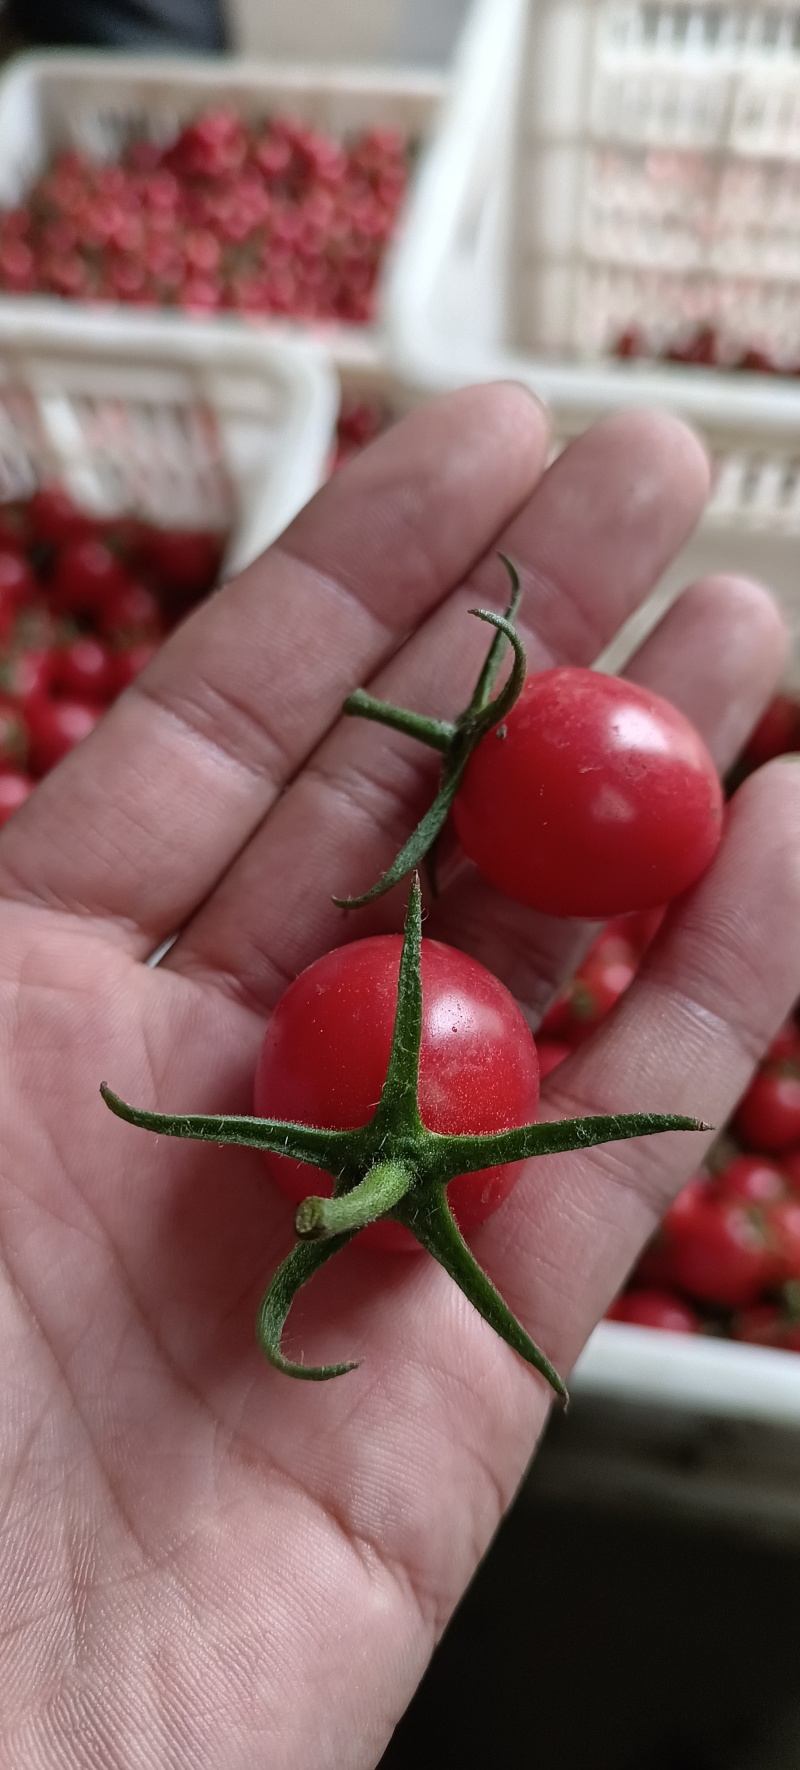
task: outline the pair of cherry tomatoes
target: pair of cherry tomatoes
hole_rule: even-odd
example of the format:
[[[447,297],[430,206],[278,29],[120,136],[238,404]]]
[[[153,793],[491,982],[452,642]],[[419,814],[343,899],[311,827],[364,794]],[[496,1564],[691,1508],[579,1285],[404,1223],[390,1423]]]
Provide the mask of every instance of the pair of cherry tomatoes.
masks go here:
[[[699,735],[679,712],[655,694],[591,670],[563,668],[530,677],[507,719],[476,748],[455,801],[454,823],[463,846],[485,877],[514,898],[561,916],[606,916],[662,904],[694,881],[709,864],[721,834],[722,796],[715,768]],[[299,977],[283,995],[267,1031],[256,1080],[256,1112],[260,1115],[344,1129],[367,1123],[378,1101],[388,1062],[396,1000],[400,939],[388,936],[353,943],[324,956]],[[487,971],[461,953],[425,940],[422,947],[423,1023],[419,1098],[423,1121],[433,1130],[452,1133],[497,1130],[528,1122],[536,1115],[538,1064],[533,1038],[512,996]],[[459,1177],[448,1191],[457,1222],[467,1231],[498,1207],[514,1183],[515,1167]],[[323,1175],[301,1163],[273,1154],[266,1159],[274,1178],[295,1201],[319,1190]],[[414,1245],[398,1225],[380,1223],[364,1233],[376,1244]],[[617,994],[631,978],[633,966],[620,955],[611,992]]]

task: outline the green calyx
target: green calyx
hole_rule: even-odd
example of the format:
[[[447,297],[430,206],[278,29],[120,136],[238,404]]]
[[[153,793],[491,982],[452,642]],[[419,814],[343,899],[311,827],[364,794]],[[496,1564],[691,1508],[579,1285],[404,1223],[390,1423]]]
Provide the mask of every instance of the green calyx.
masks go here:
[[[442,753],[443,759],[439,788],[431,806],[389,868],[369,890],[358,897],[333,899],[340,908],[361,907],[383,894],[417,868],[427,855],[432,884],[436,887],[431,864],[435,844],[450,811],[471,754],[484,737],[505,719],[521,693],[527,670],[525,650],[514,624],[521,597],[519,574],[511,560],[502,553],[498,555],[509,574],[513,593],[503,616],[478,608],[468,611],[497,630],[468,707],[453,723],[410,712],[380,701],[359,688],[343,704],[343,712],[381,723],[415,738]],[[512,647],[513,661],[508,680],[495,697],[491,698],[507,641]]]
[[[299,1206],[294,1223],[299,1240],[273,1277],[259,1310],[257,1332],[264,1354],[277,1369],[304,1380],[326,1380],[356,1368],[352,1363],[315,1367],[290,1362],[281,1351],[282,1331],[296,1294],[318,1269],[366,1225],[386,1217],[405,1225],[454,1279],[487,1323],[566,1400],[566,1388],[554,1368],[506,1306],[464,1241],[448,1204],[446,1186],[455,1176],[528,1158],[664,1131],[708,1128],[684,1116],[637,1114],[536,1123],[488,1134],[443,1135],[430,1131],[421,1120],[418,1095],[422,1016],[421,954],[422,912],[419,882],[415,879],[409,900],[399,974],[397,1006],[389,1064],[380,1100],[370,1123],[355,1130],[328,1130],[277,1120],[243,1116],[169,1115],[132,1108],[103,1083],[100,1094],[113,1112],[130,1123],[162,1135],[241,1145],[292,1157],[328,1172],[334,1181],[332,1197],[309,1197]]]

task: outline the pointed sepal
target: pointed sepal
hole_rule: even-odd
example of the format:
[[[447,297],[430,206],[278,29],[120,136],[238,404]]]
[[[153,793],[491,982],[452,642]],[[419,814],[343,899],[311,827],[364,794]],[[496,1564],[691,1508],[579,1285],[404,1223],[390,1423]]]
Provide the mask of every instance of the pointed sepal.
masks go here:
[[[568,1401],[567,1389],[555,1368],[517,1320],[470,1251],[456,1224],[443,1188],[430,1188],[420,1197],[405,1200],[395,1211],[395,1216],[411,1230],[422,1244],[445,1269],[485,1321],[529,1364],[538,1371],[565,1405]]]

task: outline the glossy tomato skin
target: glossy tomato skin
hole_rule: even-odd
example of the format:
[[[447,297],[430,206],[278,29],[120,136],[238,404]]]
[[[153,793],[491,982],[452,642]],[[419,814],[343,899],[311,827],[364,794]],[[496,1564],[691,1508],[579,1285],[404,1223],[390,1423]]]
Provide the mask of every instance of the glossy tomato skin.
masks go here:
[[[773,1243],[762,1214],[735,1199],[717,1198],[712,1195],[698,1201],[677,1224],[673,1223],[669,1231],[671,1242],[669,1263],[672,1282],[691,1296],[724,1308],[744,1308],[755,1302],[764,1288],[772,1282],[775,1268]]]
[[[355,1128],[368,1122],[377,1106],[389,1063],[402,939],[393,935],[371,937],[331,951],[304,971],[285,991],[268,1026],[256,1074],[255,1113],[331,1128]],[[422,1120],[432,1131],[458,1133],[493,1131],[533,1121],[538,1103],[539,1075],[535,1045],[521,1011],[505,987],[472,958],[437,942],[422,940],[423,1017],[419,1096]],[[456,1178],[448,1188],[449,1200],[462,1230],[468,1232],[495,1210],[511,1190],[520,1172],[519,1163]],[[267,1168],[283,1191],[297,1203],[310,1194],[329,1194],[333,1184],[325,1172],[286,1157],[266,1154]],[[358,1239],[374,1246],[414,1249],[419,1245],[401,1226],[387,1222],[371,1226]]]
[[[34,536],[52,545],[87,538],[92,532],[92,520],[74,504],[66,490],[57,484],[42,487],[30,500],[30,520]]]
[[[30,716],[30,768],[35,775],[41,776],[57,765],[74,746],[89,734],[102,715],[102,708],[84,701],[68,699],[58,700],[53,699],[42,702]]]
[[[668,1290],[654,1288],[630,1290],[617,1298],[608,1309],[606,1319],[666,1331],[682,1333],[698,1333],[700,1326],[698,1315],[683,1300]]]
[[[111,594],[117,591],[123,580],[122,569],[110,549],[98,538],[88,537],[65,542],[57,558],[52,578],[51,599],[53,608],[62,613],[71,614],[77,611],[85,611],[94,615],[103,610]]]
[[[11,816],[25,801],[33,790],[35,783],[28,775],[19,770],[0,770],[0,827],[4,826]]]
[[[55,686],[66,695],[76,699],[107,701],[116,693],[116,660],[108,645],[92,635],[83,635],[72,641],[55,653],[53,661],[53,678]]]
[[[739,1106],[733,1122],[735,1131],[744,1142],[759,1150],[779,1152],[800,1141],[800,1069],[787,1063],[764,1065],[753,1079]]]
[[[796,1352],[800,1351],[800,1321],[773,1303],[757,1304],[741,1313],[733,1323],[733,1338],[744,1342]]]
[[[664,904],[694,883],[708,867],[721,837],[723,811],[722,788],[705,744],[684,716],[661,697],[618,678],[575,667],[562,667],[529,677],[508,718],[481,742],[471,756],[452,811],[461,846],[487,879],[510,897],[538,910],[564,917],[603,918]]]
[[[738,1199],[761,1208],[785,1200],[791,1196],[791,1189],[787,1179],[779,1168],[765,1157],[754,1155],[739,1155],[731,1160],[715,1177],[713,1188],[716,1195]]]

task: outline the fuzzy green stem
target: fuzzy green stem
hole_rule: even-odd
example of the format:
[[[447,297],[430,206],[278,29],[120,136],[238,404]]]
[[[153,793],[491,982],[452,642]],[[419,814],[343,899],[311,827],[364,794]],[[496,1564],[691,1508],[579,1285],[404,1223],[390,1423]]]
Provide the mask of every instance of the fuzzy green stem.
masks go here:
[[[455,725],[403,709],[381,701],[358,688],[344,702],[342,710],[345,714],[366,718],[395,729],[415,738],[444,753],[449,751],[455,732]]]
[[[240,1145],[292,1157],[329,1172],[336,1178],[345,1173],[360,1154],[359,1132],[334,1131],[282,1121],[239,1115],[164,1114],[134,1107],[117,1096],[105,1082],[100,1084],[100,1093],[105,1103],[115,1115],[135,1126],[175,1138],[207,1141],[220,1145]]]
[[[481,712],[490,700],[505,651],[505,634],[499,629],[496,633],[474,691],[470,705],[470,710],[477,713]],[[511,597],[505,611],[505,620],[513,625],[517,614],[522,594],[520,578],[516,567],[506,554],[500,553],[499,557],[508,572],[512,589]]]
[[[445,823],[471,755],[483,738],[507,716],[522,691],[526,674],[526,652],[513,624],[521,596],[520,578],[511,561],[503,554],[499,555],[511,578],[512,594],[504,616],[478,608],[468,611],[497,630],[469,703],[454,724],[410,712],[379,701],[362,690],[356,690],[344,704],[344,712],[371,718],[417,738],[443,753],[439,786],[435,799],[390,866],[368,891],[351,898],[334,897],[336,906],[347,909],[364,906],[389,890],[418,866],[431,851]],[[514,656],[508,678],[494,699],[490,698],[508,642]]]
[[[421,971],[422,901],[419,877],[415,874],[408,903],[398,977],[398,989],[391,1049],[387,1072],[373,1123],[373,1129],[378,1139],[382,1139],[384,1128],[389,1135],[405,1134],[417,1138],[424,1133],[418,1104],[419,1070],[423,1017]]]
[[[294,1218],[297,1236],[306,1241],[323,1241],[340,1234],[359,1230],[389,1212],[404,1197],[413,1183],[413,1170],[403,1162],[387,1161],[375,1164],[362,1181],[350,1191],[337,1197],[310,1196],[301,1203]]]
[[[402,1203],[396,1213],[399,1220],[410,1228],[420,1242],[446,1270],[482,1317],[523,1359],[540,1373],[565,1405],[569,1394],[555,1368],[517,1320],[472,1254],[460,1232],[450,1209],[444,1189],[431,1188],[422,1197],[413,1196]]]
[[[326,1381],[357,1369],[356,1361],[327,1366],[311,1366],[289,1361],[281,1351],[282,1332],[293,1301],[298,1292],[321,1267],[346,1244],[351,1236],[344,1234],[330,1240],[319,1243],[298,1242],[277,1270],[264,1296],[258,1314],[256,1332],[261,1349],[274,1368],[290,1376],[308,1381]]]

